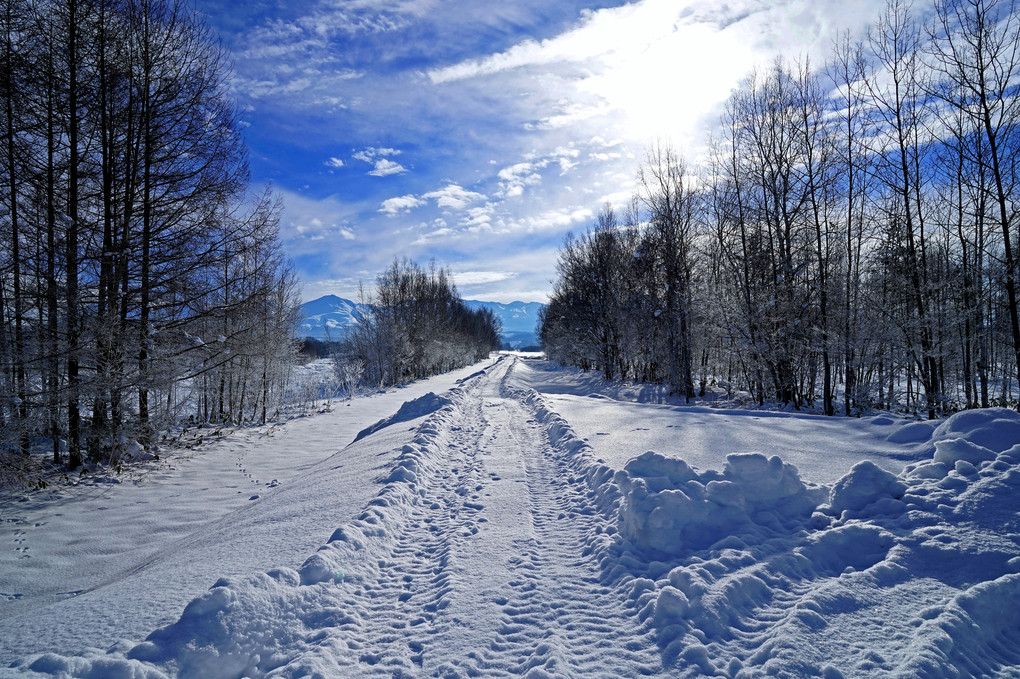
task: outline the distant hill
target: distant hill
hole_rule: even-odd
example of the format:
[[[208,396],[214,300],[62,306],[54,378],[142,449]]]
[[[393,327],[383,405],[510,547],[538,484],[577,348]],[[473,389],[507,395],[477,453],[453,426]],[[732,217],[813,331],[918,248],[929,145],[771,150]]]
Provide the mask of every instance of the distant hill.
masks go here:
[[[537,328],[539,312],[543,309],[545,305],[537,302],[521,302],[517,301],[505,304],[501,303],[472,300],[465,300],[465,304],[472,309],[485,308],[491,310],[502,323],[502,338],[504,342],[515,348],[537,344]]]
[[[297,329],[297,336],[337,340],[342,339],[350,328],[362,322],[370,311],[370,306],[358,303],[333,295],[326,296],[301,304],[301,321]],[[471,309],[487,308],[491,310],[502,323],[502,340],[514,347],[527,346],[537,344],[536,328],[539,311],[545,306],[541,303],[527,302],[514,302],[506,304],[465,299],[465,304]]]
[[[342,339],[350,328],[362,322],[370,310],[369,306],[333,295],[328,295],[301,305],[301,320],[295,333],[300,337],[311,337],[323,340],[329,339],[336,340]]]

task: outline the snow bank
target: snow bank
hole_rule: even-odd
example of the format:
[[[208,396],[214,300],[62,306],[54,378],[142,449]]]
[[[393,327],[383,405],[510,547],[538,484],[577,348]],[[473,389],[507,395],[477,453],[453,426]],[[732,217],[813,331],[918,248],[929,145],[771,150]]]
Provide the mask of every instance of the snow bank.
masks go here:
[[[361,608],[341,605],[377,579],[386,567],[395,539],[408,515],[425,494],[424,489],[444,463],[441,449],[450,433],[449,421],[459,414],[464,390],[456,387],[441,397],[431,393],[404,404],[396,415],[379,422],[377,428],[431,414],[417,429],[411,442],[403,447],[393,467],[380,479],[381,489],[359,517],[335,530],[329,541],[297,569],[281,568],[236,580],[219,580],[208,592],[190,602],[176,622],[154,632],[139,644],[85,657],[66,657],[50,653],[30,660],[24,669],[44,675],[64,677],[123,677],[133,679],[162,679],[168,675],[182,678],[213,679],[272,676],[308,676],[311,670],[300,663],[301,654],[323,641],[317,632],[329,628],[355,629],[363,624]],[[344,666],[360,661],[357,652],[339,653],[335,663],[320,672],[320,676],[345,676]]]
[[[777,456],[769,457],[755,453],[727,455],[723,473],[712,471],[699,474],[682,461],[649,451],[628,463],[614,478],[624,497],[619,519],[620,534],[639,548],[653,554],[677,556],[690,551],[707,547],[721,540],[735,537],[745,543],[758,542],[771,533],[792,530],[806,522],[825,496],[824,487],[804,484],[794,466],[785,463]]]
[[[358,441],[386,427],[403,422],[407,422],[430,414],[451,403],[449,398],[439,396],[432,392],[429,392],[420,397],[403,403],[395,414],[379,421],[358,433],[353,441]],[[484,370],[476,374],[484,374]]]
[[[503,378],[502,389],[507,395],[518,399],[535,413],[536,420],[543,425],[552,446],[560,453],[562,462],[575,474],[566,479],[570,483],[584,483],[588,488],[588,494],[596,503],[600,510],[608,516],[614,515],[621,501],[621,495],[613,479],[615,471],[601,459],[596,457],[591,447],[577,435],[564,418],[549,406],[543,397],[535,389],[513,386],[513,380],[517,363],[513,363]]]
[[[1016,412],[1002,408],[963,411],[949,418],[935,429],[931,437],[928,452],[932,458],[906,467],[904,472],[908,478],[945,480],[953,470],[966,477],[977,472],[979,468],[991,463],[1002,453],[1007,453],[1020,459],[1020,419]]]
[[[1020,539],[1016,498],[1020,496],[1020,414],[1001,409],[959,413],[935,428],[929,443],[930,458],[907,467],[898,477],[865,460],[828,488],[805,484],[791,465],[760,455],[730,455],[722,471],[697,472],[682,461],[649,452],[632,460],[614,478],[621,491],[618,543],[610,550],[638,616],[654,625],[665,663],[683,677],[714,676],[888,676],[930,679],[949,676],[1013,677],[1020,660]]]
[[[791,464],[759,454],[728,455],[722,470],[698,471],[683,461],[648,452],[617,470],[607,466],[538,393],[513,385],[509,369],[501,393],[519,400],[546,431],[550,461],[559,477],[552,486],[567,522],[574,511],[586,512],[585,540],[568,546],[594,558],[600,571],[576,590],[620,602],[648,631],[647,644],[662,654],[661,676],[700,677],[814,676],[832,679],[875,676],[932,679],[950,676],[1015,677],[1020,661],[1020,538],[1016,498],[1020,496],[1020,415],[1004,410],[955,415],[932,432],[929,458],[896,476],[864,461],[829,487],[806,483]],[[457,485],[466,472],[450,468],[450,450],[464,443],[457,430],[486,406],[467,386],[407,408],[418,413],[437,405],[380,480],[380,491],[358,518],[336,529],[328,542],[296,569],[281,568],[239,580],[222,580],[189,604],[176,623],[152,633],[144,642],[79,659],[47,654],[30,659],[24,671],[60,677],[251,677],[366,676],[421,675],[420,656],[432,615],[451,615],[450,580],[456,578],[458,541],[473,535],[471,487]],[[535,646],[536,663],[525,666],[534,677],[576,673],[562,650],[587,639],[573,635],[580,620],[572,619],[571,634]],[[501,627],[511,638],[542,621],[541,611],[569,617],[572,601],[536,599],[533,606],[504,609]],[[464,509],[464,518],[426,553],[418,541],[400,542],[403,528],[442,521],[452,510],[432,493],[445,484],[444,498]],[[399,604],[411,591],[380,588],[380,581],[398,582],[420,565],[416,578],[432,590],[419,618],[404,617]],[[516,569],[530,565],[516,554],[527,550],[536,563],[555,548],[532,537],[506,548]],[[372,653],[369,635],[386,635],[407,647],[399,658]],[[479,621],[469,614],[461,619],[465,629]],[[634,676],[657,673],[635,666]],[[504,592],[485,592],[503,603]]]

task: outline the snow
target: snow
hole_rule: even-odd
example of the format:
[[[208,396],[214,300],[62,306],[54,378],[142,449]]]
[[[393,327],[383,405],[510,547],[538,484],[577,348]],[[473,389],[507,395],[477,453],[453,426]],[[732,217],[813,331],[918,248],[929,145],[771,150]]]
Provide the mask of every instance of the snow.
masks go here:
[[[0,676],[57,677],[622,676],[1019,677],[1020,666],[1020,414],[1002,409],[960,413],[941,423],[906,422],[887,415],[850,419],[667,403],[660,391],[637,385],[613,385],[530,358],[509,356],[273,427],[224,435],[118,483],[88,483],[3,503],[0,535],[18,550],[0,553]]]
[[[929,441],[936,425],[929,422],[915,422],[883,415],[859,418],[830,418],[821,415],[737,408],[716,404],[679,405],[661,386],[606,383],[592,373],[583,374],[559,368],[545,361],[526,361],[516,372],[522,383],[544,394],[549,403],[608,464],[621,469],[631,457],[651,449],[666,456],[682,458],[693,467],[704,469],[720,467],[726,454],[733,452],[758,452],[769,456],[776,455],[796,466],[802,477],[816,483],[833,483],[861,459],[868,459],[897,474],[906,463],[931,457]]]

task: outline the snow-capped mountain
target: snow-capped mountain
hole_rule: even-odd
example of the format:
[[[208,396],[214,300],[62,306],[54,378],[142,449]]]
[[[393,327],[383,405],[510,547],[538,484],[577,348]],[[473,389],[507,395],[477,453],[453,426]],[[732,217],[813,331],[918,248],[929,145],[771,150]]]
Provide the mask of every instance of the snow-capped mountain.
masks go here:
[[[515,301],[507,304],[474,300],[465,300],[465,304],[472,309],[485,308],[491,310],[502,323],[502,330],[501,335],[503,342],[515,348],[537,345],[537,328],[539,313],[545,305],[537,302],[525,302]]]
[[[370,306],[333,295],[327,295],[301,305],[301,319],[296,332],[299,337],[311,337],[324,340],[328,339],[337,340],[342,339],[348,329],[362,322],[370,310]]]
[[[497,317],[501,319],[504,331],[523,332],[534,333],[538,322],[538,314],[545,305],[535,302],[521,302],[517,301],[506,304],[473,300],[465,300],[465,304],[472,309],[484,308],[492,310]]]
[[[304,303],[301,307],[302,319],[297,330],[297,336],[337,340],[342,338],[349,328],[363,321],[370,310],[370,306],[333,295],[327,295],[318,299]],[[487,308],[491,310],[502,323],[502,339],[515,348],[536,344],[536,329],[539,312],[545,305],[534,302],[513,302],[506,304],[465,299],[465,304],[471,309]]]

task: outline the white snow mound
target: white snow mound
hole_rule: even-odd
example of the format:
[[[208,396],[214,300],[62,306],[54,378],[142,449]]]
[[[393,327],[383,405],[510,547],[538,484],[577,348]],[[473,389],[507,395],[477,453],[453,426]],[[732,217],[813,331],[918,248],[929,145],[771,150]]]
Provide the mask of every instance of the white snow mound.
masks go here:
[[[791,465],[759,455],[730,455],[723,471],[696,472],[683,462],[648,451],[615,475],[624,497],[618,515],[620,541],[613,552],[616,573],[625,569],[637,616],[655,626],[665,665],[683,677],[728,676],[908,677],[918,679],[953,677],[1016,677],[1020,662],[1020,490],[1020,416],[1011,410],[961,412],[938,426],[929,442],[931,458],[908,466],[899,477],[865,460],[829,488],[806,485]]]
[[[619,531],[621,535],[639,548],[652,554],[675,555],[707,547],[732,535],[746,542],[756,542],[772,532],[788,530],[807,520],[825,497],[826,491],[822,486],[804,484],[795,467],[774,456],[769,458],[757,453],[727,455],[723,473],[712,471],[699,474],[682,461],[649,451],[628,463],[614,478],[625,498],[620,511]]]

